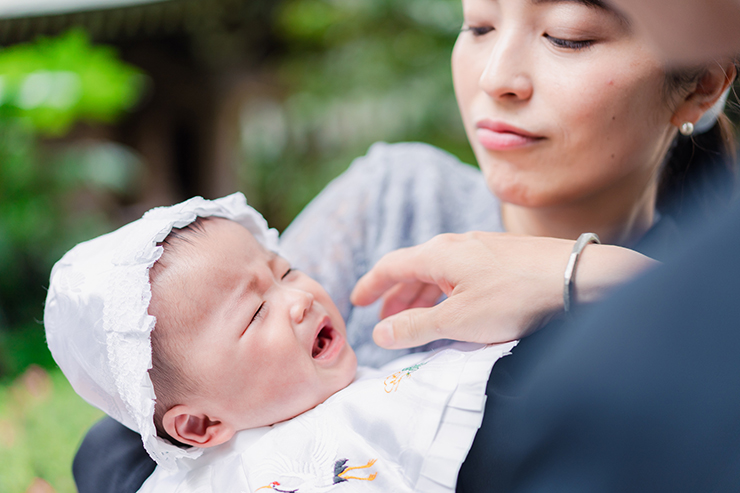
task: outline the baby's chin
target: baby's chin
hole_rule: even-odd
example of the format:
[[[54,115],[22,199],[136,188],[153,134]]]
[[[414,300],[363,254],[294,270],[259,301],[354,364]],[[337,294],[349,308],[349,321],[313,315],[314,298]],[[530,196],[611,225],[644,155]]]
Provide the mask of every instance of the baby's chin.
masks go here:
[[[329,391],[324,400],[339,391],[350,385],[355,379],[357,371],[357,359],[353,350],[349,344],[346,341],[336,366],[333,370],[336,373],[332,375],[333,386],[328,387]]]
[[[357,360],[354,352],[347,343],[346,353],[342,355],[341,368],[334,368],[332,374],[324,377],[324,383],[321,389],[315,394],[316,400],[311,404],[306,405],[304,409],[278,421],[279,422],[287,421],[313,409],[323,403],[332,396],[349,386],[354,381],[357,371]]]
[[[350,365],[351,370],[347,372],[348,379],[344,387],[345,387],[354,381],[357,371],[358,364],[356,355],[354,351],[347,342],[345,350],[347,351],[346,357],[350,360]]]

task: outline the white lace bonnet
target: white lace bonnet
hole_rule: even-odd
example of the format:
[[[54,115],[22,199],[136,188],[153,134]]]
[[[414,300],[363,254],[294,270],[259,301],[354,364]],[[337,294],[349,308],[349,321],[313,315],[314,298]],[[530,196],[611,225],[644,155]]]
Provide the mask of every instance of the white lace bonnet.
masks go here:
[[[164,240],[173,228],[182,228],[200,217],[218,216],[236,221],[246,227],[264,247],[277,252],[278,231],[269,228],[263,217],[248,205],[243,194],[236,193],[213,201],[197,197],[176,205],[152,209],[141,218],[115,231],[80,244],[64,255],[53,267],[45,308],[44,321],[48,345],[55,360],[78,394],[90,403],[131,429],[140,433],[145,449],[159,465],[172,468],[178,458],[196,458],[202,451],[196,448],[181,449],[157,437],[154,422],[154,389],[148,373],[152,363],[150,335],[156,320],[147,311],[151,295],[148,271],[161,255],[163,248],[157,244]]]

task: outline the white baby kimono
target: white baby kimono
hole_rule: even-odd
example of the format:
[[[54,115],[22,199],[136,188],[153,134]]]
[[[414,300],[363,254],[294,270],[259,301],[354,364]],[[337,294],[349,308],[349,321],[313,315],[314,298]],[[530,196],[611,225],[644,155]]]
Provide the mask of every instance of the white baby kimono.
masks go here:
[[[175,470],[158,467],[140,489],[140,493],[221,493],[282,492],[299,493],[322,492],[454,492],[459,471],[482,420],[488,376],[495,361],[508,353],[516,342],[485,346],[457,343],[449,348],[432,352],[407,355],[379,369],[360,368],[354,382],[315,408],[287,421],[266,427],[239,432],[228,443],[208,449],[197,459],[180,459]]]

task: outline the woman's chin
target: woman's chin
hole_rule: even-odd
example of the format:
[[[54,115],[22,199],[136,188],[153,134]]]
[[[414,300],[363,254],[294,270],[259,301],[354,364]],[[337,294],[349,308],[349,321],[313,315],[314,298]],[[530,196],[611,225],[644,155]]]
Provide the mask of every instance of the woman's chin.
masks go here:
[[[530,186],[522,178],[521,174],[515,170],[504,169],[504,166],[481,163],[480,167],[489,190],[503,203],[507,203],[520,206],[529,207],[533,200]]]
[[[520,183],[508,184],[500,181],[493,183],[489,183],[489,188],[497,198],[501,201],[502,205],[506,204],[526,208],[535,208],[547,205],[547,201],[542,199],[544,199],[543,194],[539,193],[533,192],[532,187],[527,186]]]
[[[501,175],[497,176],[485,176],[488,187],[501,203],[523,208],[532,209],[555,207],[567,204],[573,200],[562,185],[558,185],[554,179],[549,184],[540,179],[528,180],[520,176],[513,178],[509,175]]]

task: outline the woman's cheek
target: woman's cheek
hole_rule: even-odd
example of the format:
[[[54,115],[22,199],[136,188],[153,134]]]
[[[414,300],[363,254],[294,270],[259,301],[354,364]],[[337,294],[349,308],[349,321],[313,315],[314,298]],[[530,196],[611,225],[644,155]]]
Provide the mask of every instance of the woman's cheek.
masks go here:
[[[607,142],[613,137],[615,128],[620,126],[623,119],[621,113],[627,103],[620,95],[620,91],[614,85],[604,84],[574,86],[571,94],[578,95],[571,98],[559,98],[564,103],[561,107],[565,127],[576,148],[589,147],[593,146],[598,148],[600,143]]]
[[[478,85],[482,72],[485,68],[483,61],[484,56],[482,53],[475,55],[465,41],[458,41],[453,51],[452,62],[452,67],[453,83],[458,103],[462,113],[465,114],[469,112],[468,106],[474,97],[480,85]]]

